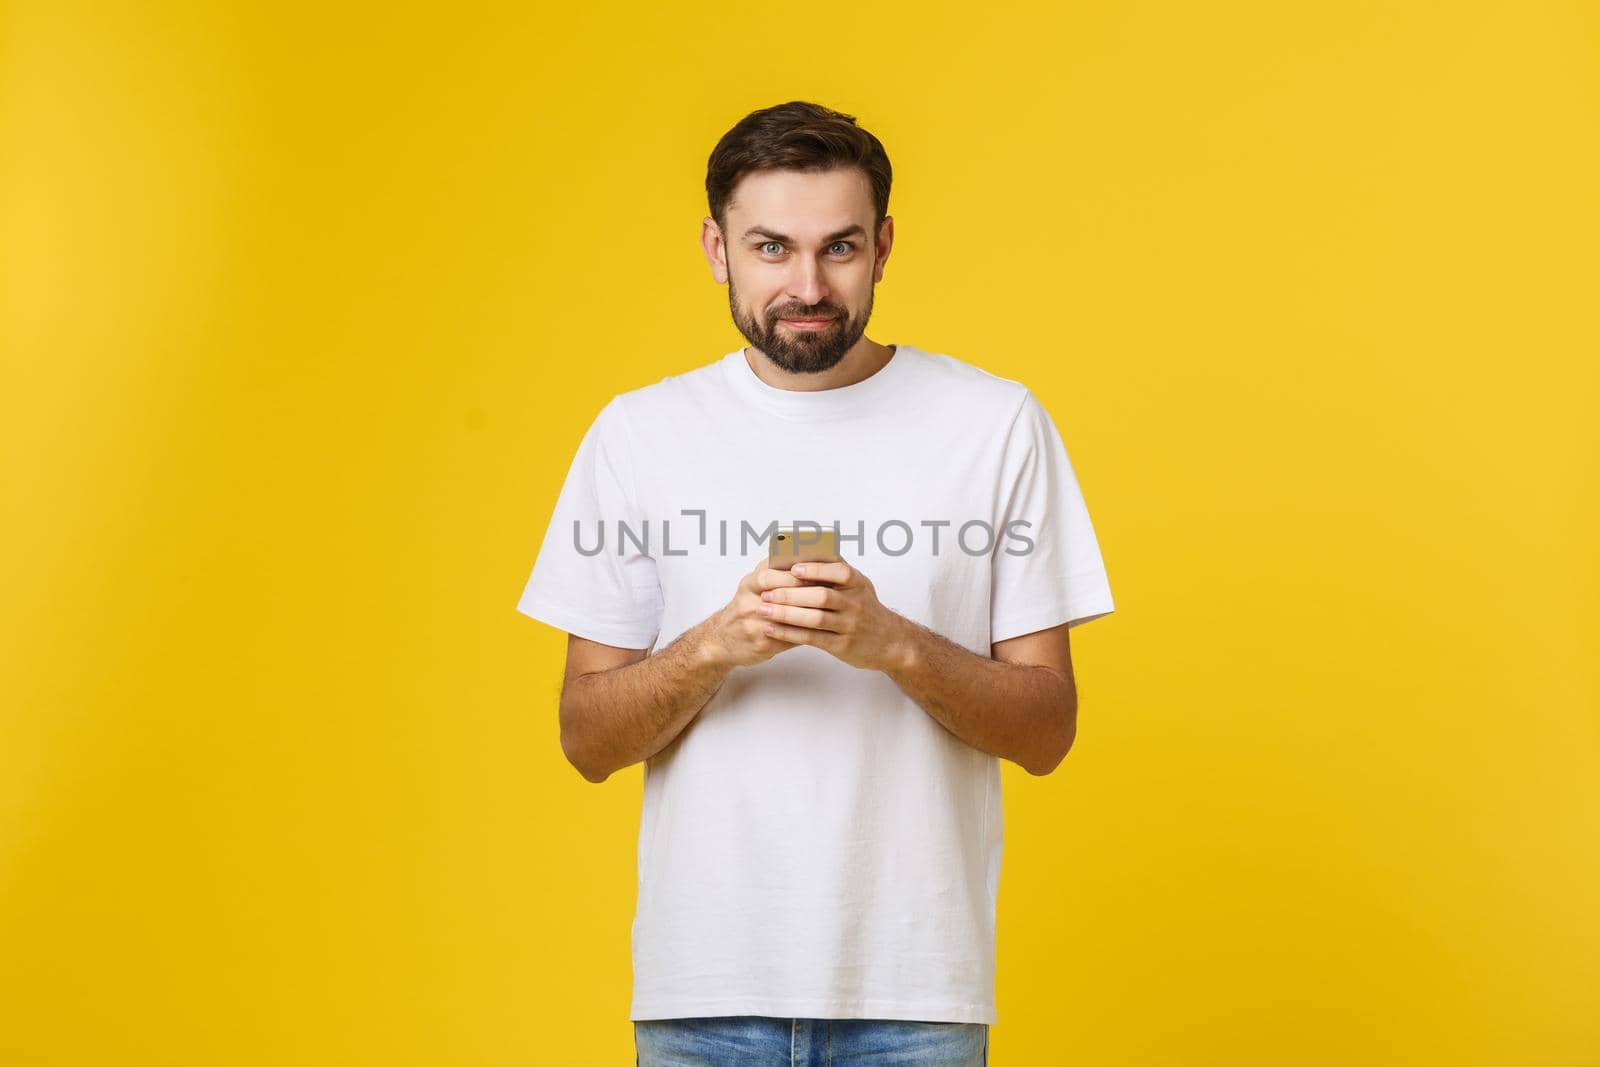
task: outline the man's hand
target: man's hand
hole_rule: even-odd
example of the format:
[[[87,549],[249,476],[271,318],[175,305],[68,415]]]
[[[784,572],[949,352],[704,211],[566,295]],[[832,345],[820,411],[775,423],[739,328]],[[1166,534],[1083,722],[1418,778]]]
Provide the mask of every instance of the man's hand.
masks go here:
[[[792,581],[790,585],[771,588],[760,595],[773,638],[787,643],[815,645],[856,668],[886,671],[900,665],[907,653],[909,620],[881,604],[870,579],[844,561],[822,563],[810,562],[796,565],[789,573],[805,581]]]
[[[765,633],[766,620],[759,612],[763,592],[790,589],[804,584],[786,571],[769,568],[764,560],[740,580],[734,596],[726,606],[707,620],[706,640],[717,660],[729,666],[748,666],[760,663],[795,645]]]

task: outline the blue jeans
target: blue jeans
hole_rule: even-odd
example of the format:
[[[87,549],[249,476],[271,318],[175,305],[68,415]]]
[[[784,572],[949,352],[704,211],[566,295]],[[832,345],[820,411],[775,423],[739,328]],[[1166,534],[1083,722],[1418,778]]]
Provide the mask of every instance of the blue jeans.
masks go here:
[[[988,1024],[856,1019],[796,1019],[756,1016],[711,1017],[634,1021],[637,1067],[987,1067]]]

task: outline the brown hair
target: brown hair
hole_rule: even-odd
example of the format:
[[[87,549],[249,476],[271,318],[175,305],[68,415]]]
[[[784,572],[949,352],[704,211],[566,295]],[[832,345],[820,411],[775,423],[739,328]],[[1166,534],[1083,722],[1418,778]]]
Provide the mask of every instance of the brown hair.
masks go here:
[[[710,212],[720,229],[726,230],[725,211],[737,183],[748,172],[777,169],[818,171],[857,166],[866,172],[876,210],[872,237],[874,241],[887,213],[893,171],[883,146],[876,136],[857,125],[855,118],[814,103],[796,100],[755,111],[744,117],[719,140],[708,160],[706,187]]]

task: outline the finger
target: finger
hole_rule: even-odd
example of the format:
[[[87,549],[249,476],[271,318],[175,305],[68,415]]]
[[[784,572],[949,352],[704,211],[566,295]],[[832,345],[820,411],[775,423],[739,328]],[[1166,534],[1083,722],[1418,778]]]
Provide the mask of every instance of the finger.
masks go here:
[[[783,588],[767,590],[760,594],[760,599],[765,602],[780,604],[786,604],[835,610],[844,603],[844,595],[837,589],[828,585],[801,585],[794,588]]]
[[[810,562],[803,564],[797,564],[793,570],[794,575],[803,578],[807,581],[819,581],[833,583],[836,587],[849,585],[856,573],[849,563],[841,560],[827,563]]]
[[[759,591],[770,589],[800,587],[805,584],[785,570],[773,569],[762,563],[755,573],[755,588]]]
[[[838,635],[825,631],[777,623],[767,623],[764,631],[771,637],[792,644],[808,644],[826,649],[837,639]]]
[[[781,547],[766,561],[768,565],[787,570],[796,564],[814,562],[829,562],[841,559],[841,555],[809,552],[802,554],[801,545],[797,544],[792,548]]]
[[[815,608],[769,604],[763,604],[760,612],[771,621],[816,630],[838,632],[843,620],[839,613]]]

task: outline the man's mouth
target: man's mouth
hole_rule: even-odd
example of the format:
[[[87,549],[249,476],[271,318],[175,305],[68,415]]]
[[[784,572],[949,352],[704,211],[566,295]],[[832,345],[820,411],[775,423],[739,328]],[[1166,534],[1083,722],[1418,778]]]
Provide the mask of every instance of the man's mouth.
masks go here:
[[[779,321],[798,329],[819,329],[825,327],[833,322],[834,318],[818,318],[802,319],[786,318]]]

